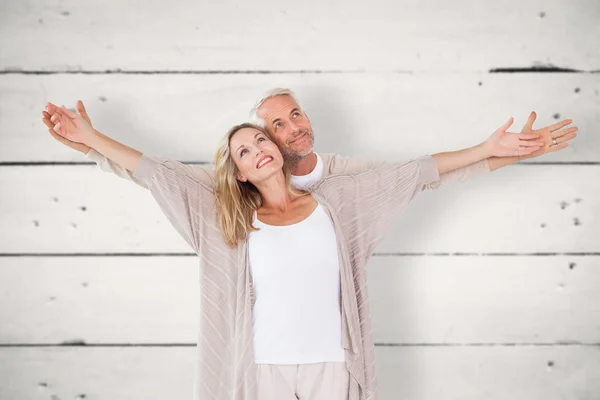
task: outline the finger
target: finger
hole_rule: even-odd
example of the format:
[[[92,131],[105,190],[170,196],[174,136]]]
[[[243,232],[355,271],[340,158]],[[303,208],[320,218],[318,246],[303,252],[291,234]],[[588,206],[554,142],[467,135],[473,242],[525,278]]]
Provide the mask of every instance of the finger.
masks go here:
[[[566,129],[565,129],[555,132],[551,134],[551,137],[556,138],[563,136],[567,134],[576,132],[578,131],[578,127],[571,127]]]
[[[572,133],[570,134],[564,135],[560,137],[554,139],[558,144],[563,143],[572,139],[576,137],[577,136],[576,133]]]
[[[47,111],[51,114],[53,114],[58,107],[52,103],[50,102],[48,102],[46,106]]]
[[[517,134],[519,139],[524,140],[535,139],[539,137],[541,135],[533,133],[529,133],[527,134]]]
[[[546,151],[546,150],[542,148],[530,154],[532,157],[536,157],[541,155],[545,153]]]
[[[515,151],[515,155],[527,155],[532,153],[540,149],[539,145],[534,147],[523,148],[521,146],[519,149]]]
[[[536,146],[541,147],[545,144],[544,143],[539,141],[531,141],[523,140],[519,142],[519,145],[525,147],[532,147]]]
[[[48,131],[52,136],[54,138],[60,142],[64,144],[66,144],[66,139],[61,136],[54,131],[53,129],[49,129]]]
[[[51,122],[50,121],[50,120],[46,118],[42,118],[42,122],[49,128],[53,128],[54,124]]]
[[[68,109],[63,105],[62,105],[60,109],[60,110],[64,112],[65,115],[71,118],[77,118],[78,116],[77,114]]]
[[[84,105],[82,101],[81,100],[77,100],[76,105],[77,110],[84,120],[90,124],[90,127],[92,124],[90,118]]]
[[[572,120],[568,119],[570,120],[564,120],[557,123],[549,127],[550,131],[550,132],[554,132],[554,131],[572,123]]]
[[[532,126],[535,120],[537,115],[536,114],[534,111],[532,111],[529,116],[527,121],[524,127],[524,130],[528,131],[532,131],[533,130]]]
[[[59,117],[64,115],[64,112],[59,108],[55,108],[52,112],[48,112],[53,116],[55,116]]]
[[[53,115],[45,111],[42,111],[42,113],[43,117],[47,119],[49,121],[52,116]]]
[[[61,127],[61,126],[60,122],[56,124],[53,129],[55,132],[62,136]]]
[[[500,131],[504,131],[508,129],[512,124],[514,121],[513,117],[510,117],[508,121],[501,127],[499,129]]]
[[[55,124],[66,118],[68,118],[62,112],[57,109],[56,113],[51,116],[50,121]]]
[[[547,152],[552,152],[566,148],[568,145],[568,143],[566,142],[555,146],[552,146],[548,148]]]

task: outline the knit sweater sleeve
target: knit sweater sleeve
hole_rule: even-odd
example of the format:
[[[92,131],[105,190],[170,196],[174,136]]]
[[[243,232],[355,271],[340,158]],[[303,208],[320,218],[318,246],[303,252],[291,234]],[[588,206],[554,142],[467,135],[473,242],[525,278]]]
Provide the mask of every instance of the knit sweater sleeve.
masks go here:
[[[355,261],[366,262],[390,225],[407,207],[412,200],[422,191],[432,189],[435,182],[439,181],[440,177],[435,159],[430,155],[426,155],[406,162],[385,164],[370,170],[358,173],[334,175],[326,178],[313,190],[322,195],[331,206],[335,214],[348,248]]]
[[[134,176],[134,173],[122,167],[118,164],[92,148],[85,155],[87,158],[95,162],[102,171],[113,174],[123,179],[132,181],[139,186],[148,189],[145,181]],[[196,170],[195,173],[198,177],[204,177],[203,182],[210,186],[214,185],[214,170],[201,166],[190,166],[191,169]],[[165,159],[157,159],[161,161]],[[202,171],[206,171],[205,175]]]
[[[325,176],[337,174],[342,174],[360,172],[372,169],[387,164],[382,161],[371,160],[364,158],[347,157],[334,154],[324,154],[328,161]],[[436,189],[453,184],[467,181],[477,176],[490,172],[489,164],[487,158],[479,161],[451,171],[440,174],[439,179],[428,184],[427,189]]]
[[[136,178],[132,172],[122,167],[94,149],[92,147],[85,156],[95,162],[100,169],[105,172],[111,173],[123,179],[132,181],[142,188],[148,189],[145,181],[141,179]]]
[[[133,173],[134,177],[144,182],[162,211],[176,230],[194,250],[197,255],[200,250],[201,235],[203,231],[202,219],[214,210],[214,179],[212,174],[208,171],[173,160],[157,158],[143,154]]]

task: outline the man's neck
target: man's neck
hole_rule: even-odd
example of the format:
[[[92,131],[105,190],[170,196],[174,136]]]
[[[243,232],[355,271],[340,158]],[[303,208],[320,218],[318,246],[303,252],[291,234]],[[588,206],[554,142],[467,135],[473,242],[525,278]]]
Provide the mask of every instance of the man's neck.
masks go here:
[[[299,176],[307,175],[312,172],[315,168],[317,163],[317,158],[316,153],[312,152],[305,157],[304,157],[296,163],[289,165],[290,171],[292,175]]]

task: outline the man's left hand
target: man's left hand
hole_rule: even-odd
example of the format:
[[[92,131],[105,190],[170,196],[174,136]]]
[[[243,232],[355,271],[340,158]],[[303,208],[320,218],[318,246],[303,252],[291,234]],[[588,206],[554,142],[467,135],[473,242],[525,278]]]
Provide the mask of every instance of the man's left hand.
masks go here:
[[[534,130],[532,126],[536,118],[536,112],[531,112],[528,120],[521,131],[524,134],[536,134],[540,136],[535,141],[544,143],[543,147],[533,153],[520,157],[523,159],[531,158],[566,148],[568,146],[568,142],[577,136],[578,127],[574,126],[564,129],[560,129],[572,123],[572,119],[564,120],[555,124],[544,127],[540,129]],[[552,141],[555,140],[556,144]]]

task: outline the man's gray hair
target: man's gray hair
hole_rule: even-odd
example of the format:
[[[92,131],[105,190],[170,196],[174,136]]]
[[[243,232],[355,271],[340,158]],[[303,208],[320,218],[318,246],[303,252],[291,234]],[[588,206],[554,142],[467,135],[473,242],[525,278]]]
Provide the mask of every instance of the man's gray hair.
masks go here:
[[[268,91],[257,101],[250,111],[249,118],[251,123],[258,125],[264,129],[266,125],[265,121],[258,115],[258,110],[263,103],[268,99],[277,96],[281,95],[285,95],[290,96],[300,107],[300,103],[291,89],[285,88],[276,88]]]

